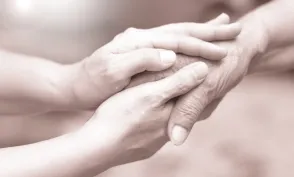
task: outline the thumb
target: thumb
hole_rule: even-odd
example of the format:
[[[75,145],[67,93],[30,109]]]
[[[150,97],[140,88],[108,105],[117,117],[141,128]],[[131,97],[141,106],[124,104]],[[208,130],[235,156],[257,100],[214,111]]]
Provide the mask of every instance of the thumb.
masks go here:
[[[168,125],[168,135],[171,141],[174,145],[180,145],[184,143],[188,136],[193,126],[197,121],[201,120],[200,115],[201,117],[201,114],[209,104],[211,101],[208,97],[208,92],[204,91],[206,90],[205,86],[201,85],[200,86],[182,97],[178,100],[172,112]]]

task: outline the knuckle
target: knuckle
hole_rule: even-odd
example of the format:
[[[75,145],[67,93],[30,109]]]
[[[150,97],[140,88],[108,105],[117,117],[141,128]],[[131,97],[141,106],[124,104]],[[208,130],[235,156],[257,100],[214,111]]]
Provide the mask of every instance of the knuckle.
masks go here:
[[[175,88],[177,92],[182,93],[188,92],[190,88],[188,83],[186,83],[180,80],[182,80],[179,76],[179,81],[176,85],[176,88]]]
[[[219,88],[221,83],[220,80],[221,78],[216,74],[217,75],[212,75],[205,80],[202,85],[205,87],[205,90],[201,91],[204,92],[201,94],[204,94],[210,97],[212,97],[216,95],[217,93],[218,88]]]
[[[151,103],[155,100],[154,99],[153,95],[147,94],[142,97],[142,101],[145,103]]]
[[[148,59],[148,61],[153,61],[150,59],[154,59],[157,58],[158,60],[160,53],[159,55],[159,51],[155,49],[142,49],[138,50],[138,56],[140,56],[143,60],[144,58],[144,61]]]
[[[158,107],[161,101],[164,100],[165,96],[164,94],[149,94],[145,95],[142,99],[143,99],[143,102],[147,103],[153,108]]]
[[[188,92],[192,87],[194,81],[196,77],[192,76],[187,77],[186,75],[180,74],[175,79],[174,81],[173,81],[175,85],[175,89],[180,92]]]

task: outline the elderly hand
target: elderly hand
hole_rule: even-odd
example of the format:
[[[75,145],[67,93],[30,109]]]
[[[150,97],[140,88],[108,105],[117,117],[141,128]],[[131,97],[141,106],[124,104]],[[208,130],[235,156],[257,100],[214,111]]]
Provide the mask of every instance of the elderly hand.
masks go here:
[[[228,54],[222,61],[214,62],[205,61],[210,65],[210,72],[205,81],[201,85],[179,99],[174,109],[169,122],[168,129],[169,136],[172,142],[176,145],[181,145],[187,138],[194,124],[198,121],[209,117],[212,112],[221,100],[222,97],[240,82],[247,73],[250,66],[254,65],[256,59],[263,55],[268,48],[269,41],[266,28],[264,26],[259,20],[251,20],[249,23],[246,18],[239,21],[244,24],[241,34],[233,41],[221,42],[219,45],[228,49]]]
[[[178,56],[178,61],[173,67],[163,72],[148,72],[135,76],[129,86],[130,87],[153,80],[158,80],[163,78],[172,74],[180,68],[195,61],[204,61],[209,67],[209,74],[203,83],[198,87],[194,89],[187,94],[179,98],[173,111],[168,126],[168,131],[171,141],[176,145],[182,144],[186,139],[194,124],[198,121],[207,118],[217,106],[223,96],[239,83],[246,74],[251,61],[262,49],[264,45],[262,39],[257,39],[258,43],[253,43],[251,39],[245,39],[239,36],[237,40],[219,43],[219,45],[228,49],[228,55],[222,61],[210,61],[195,57],[191,57],[183,55]]]
[[[175,53],[180,53],[191,56],[200,56],[207,59],[214,60],[219,60],[224,58],[228,54],[226,50],[216,45],[205,41],[230,40],[234,38],[239,34],[241,30],[239,24],[228,24],[227,16],[223,15],[206,24],[187,23],[173,24],[162,26],[147,30],[142,30],[131,28],[114,38],[115,39],[98,50],[92,55],[80,63],[73,65],[75,71],[72,77],[70,86],[72,95],[71,103],[73,108],[93,109],[97,107],[105,100],[109,97],[125,88],[129,84],[131,77],[144,71],[162,71],[173,65],[176,59]],[[216,22],[220,23],[218,25],[212,24]]]
[[[176,145],[181,145],[186,139],[193,126],[196,122],[207,118],[217,106],[218,104],[225,95],[228,92],[239,83],[246,74],[251,60],[254,56],[235,41],[231,42],[226,42],[219,45],[228,47],[228,56],[221,61],[217,62],[213,62],[205,61],[209,66],[209,73],[205,81],[199,86],[187,94],[178,99],[175,107],[172,113],[168,126],[168,131],[172,142]]]

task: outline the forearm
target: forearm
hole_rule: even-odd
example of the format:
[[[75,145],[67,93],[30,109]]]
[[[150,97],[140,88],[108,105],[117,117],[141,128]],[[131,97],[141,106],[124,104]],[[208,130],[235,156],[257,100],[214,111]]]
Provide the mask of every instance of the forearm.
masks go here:
[[[288,65],[293,63],[293,58],[290,56],[294,53],[291,50],[291,46],[294,42],[294,13],[293,15],[294,2],[290,0],[277,0],[268,3],[249,13],[239,20],[242,24],[243,28],[242,32],[238,38],[238,40],[244,48],[245,51],[251,55],[250,59],[251,57],[249,68],[249,73],[258,72],[262,72],[268,70],[285,70],[293,68]],[[273,66],[272,64],[274,63],[279,65]]]
[[[271,2],[257,10],[256,12],[260,19],[262,20],[268,34],[268,49],[274,49],[292,44],[293,44],[294,40],[294,15],[293,11],[294,7],[294,1],[292,0],[276,0],[272,2]]]
[[[267,52],[259,58],[253,61],[250,65],[248,74],[254,73],[263,72],[273,72],[288,71],[294,69],[294,45],[290,45],[292,46],[284,47]]]
[[[0,149],[0,176],[19,177],[40,177],[38,176],[47,177],[92,177],[106,170],[112,166],[112,162],[111,161],[114,154],[111,150],[110,146],[106,145],[105,141],[103,141],[96,136],[86,137],[82,134],[77,133],[73,133],[61,137],[30,145]]]
[[[0,114],[18,114],[31,113],[45,111],[52,108],[57,108],[66,103],[67,92],[65,90],[67,81],[70,77],[69,70],[63,65],[40,58],[16,54],[10,52],[0,51]]]

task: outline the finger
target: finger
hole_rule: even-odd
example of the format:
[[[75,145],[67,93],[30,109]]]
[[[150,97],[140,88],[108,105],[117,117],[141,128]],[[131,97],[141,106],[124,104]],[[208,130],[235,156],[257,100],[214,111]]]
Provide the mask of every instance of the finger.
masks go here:
[[[205,24],[193,23],[183,23],[171,24],[158,27],[151,29],[152,30],[158,32],[167,32],[177,34],[190,36],[201,39],[201,40],[210,41],[223,40],[227,40],[234,39],[241,32],[241,28],[240,24],[236,23],[232,24],[227,24],[230,22],[230,18],[227,14],[223,13],[214,19],[210,21]]]
[[[225,13],[223,13],[221,14],[215,18],[205,23],[215,25],[225,24],[229,24],[230,22],[230,17]]]
[[[160,34],[154,34],[153,40],[151,41],[152,47],[157,48],[161,48],[169,50],[172,50],[178,53],[184,54],[189,56],[202,57],[206,59],[213,60],[220,60],[224,58],[227,54],[227,50],[214,44],[200,40],[200,39],[188,36],[172,35],[167,35],[163,36],[159,33]]]
[[[197,27],[197,25],[201,25],[203,23],[176,23],[174,24],[170,24],[157,27],[151,29],[151,30],[159,32],[177,32],[177,33],[184,29],[180,27],[186,24],[194,24],[195,27]],[[205,23],[208,24],[214,25],[229,24],[230,22],[230,17],[225,13],[223,13],[221,14],[215,18]]]
[[[178,24],[174,24],[163,26],[162,28],[158,28],[157,31],[161,32],[172,33],[177,35],[188,36],[202,40],[207,41],[225,40],[229,40],[233,39],[240,34],[241,30],[241,26],[239,23],[227,24],[218,25],[208,24],[188,23],[180,23]]]
[[[128,52],[139,49],[146,48],[155,48],[160,49],[171,50],[177,53],[180,53],[191,56],[199,56],[207,59],[214,60],[219,60],[224,58],[227,54],[227,50],[221,47],[211,43],[203,41],[197,38],[191,36],[175,35],[177,34],[153,32],[146,30],[140,30],[134,33],[129,32],[129,36],[125,37],[121,37],[117,40],[113,41],[109,44],[103,47],[103,49],[113,53],[119,54]]]
[[[168,134],[171,141],[174,145],[180,145],[184,143],[184,142],[187,138],[192,128],[196,121],[200,120],[200,116],[203,111],[211,101],[211,97],[208,97],[208,92],[205,86],[206,85],[200,85],[200,86],[187,94],[183,96],[178,100],[172,113],[168,124]]]
[[[161,105],[165,103],[171,99],[184,94],[188,92],[200,84],[205,78],[208,73],[208,67],[205,63],[201,62],[197,62],[183,68],[173,75],[166,78],[162,80],[156,81],[149,85],[150,87],[149,91],[152,91],[153,95],[157,95],[155,97],[159,99],[157,104]]]
[[[166,69],[170,67],[175,63],[176,59],[176,55],[173,51],[156,49],[140,49],[138,50],[132,51],[127,53],[118,55],[119,57],[112,62],[116,63],[113,65],[117,67],[117,69],[116,69],[123,78],[129,78],[135,75],[144,71],[161,71]]]
[[[241,23],[231,23],[233,24],[223,25],[214,26],[206,30],[206,33],[203,34],[203,36],[202,40],[209,41],[214,41],[227,40],[231,40],[237,37],[241,32],[242,28],[240,24]]]
[[[206,41],[228,40],[234,39],[236,37],[240,34],[241,30],[241,26],[239,23],[235,23],[223,25],[214,25],[202,24],[190,23],[187,23],[183,24],[176,24],[178,28],[177,30],[177,34],[179,34],[196,38]]]

